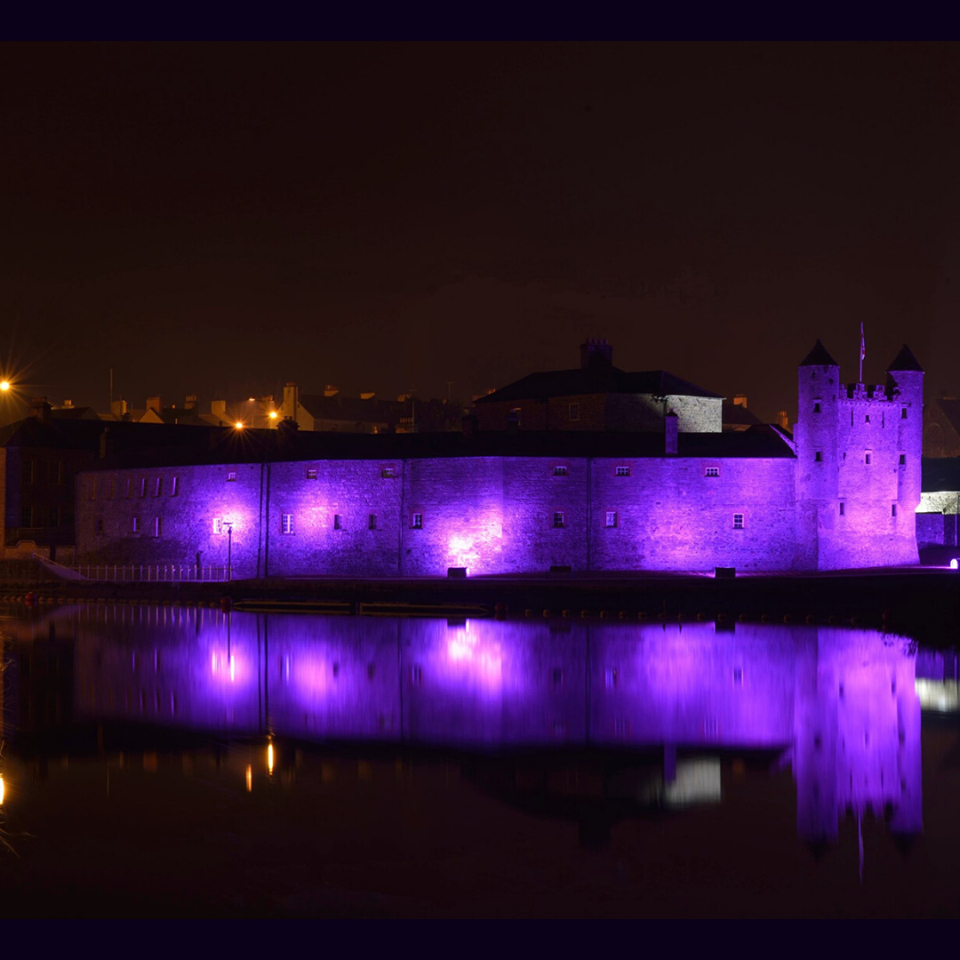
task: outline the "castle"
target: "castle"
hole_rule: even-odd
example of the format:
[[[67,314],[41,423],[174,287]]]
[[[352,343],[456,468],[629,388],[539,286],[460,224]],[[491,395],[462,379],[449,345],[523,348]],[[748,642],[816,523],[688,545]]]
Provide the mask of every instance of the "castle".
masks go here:
[[[555,567],[579,571],[711,571],[718,566],[747,571],[806,571],[918,564],[915,511],[920,501],[923,371],[906,345],[888,368],[885,385],[841,384],[838,365],[819,341],[799,366],[798,419],[793,436],[772,425],[725,433],[717,426],[683,428],[669,398],[658,407],[656,429],[544,430],[480,430],[459,435],[357,436],[268,431],[231,455],[145,467],[142,457],[131,463],[105,458],[77,478],[77,560],[82,564],[231,565],[233,577],[298,576],[443,576],[454,570],[472,575],[544,573]],[[701,390],[689,409],[719,409],[721,398]],[[672,378],[670,396],[693,386]]]

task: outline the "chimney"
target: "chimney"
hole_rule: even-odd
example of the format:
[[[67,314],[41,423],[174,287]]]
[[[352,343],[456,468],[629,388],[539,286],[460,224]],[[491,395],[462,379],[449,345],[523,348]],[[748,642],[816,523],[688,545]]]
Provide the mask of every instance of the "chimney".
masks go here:
[[[162,404],[160,396],[154,396],[146,398],[146,410],[153,410],[158,416],[162,415]]]
[[[48,423],[51,418],[51,406],[47,401],[45,397],[37,397],[31,401],[31,414],[43,423]]]
[[[778,414],[778,423],[781,428],[785,430],[789,430],[789,422],[787,412],[786,410],[781,410]]]
[[[747,410],[747,396],[743,394],[735,394],[732,405],[742,407]]]
[[[596,367],[612,367],[612,347],[606,339],[590,338],[580,345],[580,353],[581,369]]]
[[[679,421],[677,415],[671,410],[664,416],[665,434],[665,454],[668,456],[676,456],[678,451],[678,429]]]
[[[127,401],[121,400],[114,400],[111,404],[111,412],[118,421],[129,417]]]
[[[197,398],[196,394],[186,395],[185,399],[184,408],[187,410],[192,410],[196,408],[197,404]]]
[[[329,398],[335,396],[339,393],[339,389],[337,386],[330,384],[326,384],[324,391],[324,396]]]

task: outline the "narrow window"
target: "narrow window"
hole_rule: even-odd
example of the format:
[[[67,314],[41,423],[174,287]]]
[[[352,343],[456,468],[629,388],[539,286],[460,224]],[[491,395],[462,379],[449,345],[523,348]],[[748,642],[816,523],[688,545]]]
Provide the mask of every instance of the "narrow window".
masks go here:
[[[845,513],[845,502],[841,501],[839,504],[839,515],[844,517]]]
[[[901,418],[903,419],[907,419],[908,415],[907,408],[903,407],[901,411]]]
[[[901,465],[905,465],[906,463],[906,455],[904,454],[900,454],[899,459],[899,464]]]
[[[96,520],[96,532],[98,535],[104,533],[104,523],[103,519],[98,517]]]
[[[227,482],[232,482],[237,480],[237,475],[236,471],[228,471],[226,477]]]
[[[89,484],[88,496],[90,500],[96,500],[96,480],[92,479]]]
[[[580,412],[579,403],[570,403],[569,406],[569,417],[570,421],[579,421],[580,417]]]
[[[154,519],[154,527],[153,536],[158,539],[161,535],[161,519],[158,515]]]
[[[553,517],[553,528],[560,528],[564,527],[564,516],[563,512],[554,512]]]
[[[555,466],[553,469],[553,476],[566,476],[568,473],[568,468],[565,466]]]
[[[711,467],[705,467],[705,477],[720,477],[720,471],[719,467],[713,466]]]
[[[132,519],[132,532],[135,534],[139,532],[139,517],[135,516]]]
[[[744,515],[741,513],[734,513],[733,518],[733,529],[744,529]]]
[[[109,499],[114,499],[116,495],[116,480],[111,478],[109,486]]]
[[[422,529],[423,524],[422,521],[422,513],[412,513],[411,526],[414,529]]]
[[[605,518],[605,526],[609,528],[617,526],[617,515],[616,511],[606,511]]]
[[[140,498],[145,497],[146,485],[146,478],[141,478],[140,483],[140,490],[139,494]]]
[[[178,476],[174,476],[172,479],[170,495],[174,497],[178,495],[178,491],[179,485],[178,480]]]
[[[897,515],[897,506],[896,504],[892,504],[891,509],[891,516],[895,518]]]
[[[870,415],[866,413],[864,422],[866,423],[870,423]]]
[[[871,465],[872,461],[872,451],[866,451],[865,454],[865,460],[864,458],[865,465]]]
[[[157,477],[155,483],[154,492],[154,496],[158,497],[162,495],[162,488],[163,484],[162,477]]]
[[[818,462],[822,462],[823,459],[821,451],[816,451],[815,454],[815,461]]]
[[[821,403],[818,399],[814,402],[814,406],[813,413],[817,414],[821,413]]]
[[[293,519],[293,514],[289,513],[284,513],[282,516],[282,524],[281,526],[283,534],[293,534],[294,530]]]
[[[306,473],[306,479],[311,480],[316,480],[318,477],[318,468],[307,468]]]
[[[390,467],[386,467],[381,470],[381,477],[384,479],[390,479],[394,478],[395,474],[394,468]]]
[[[212,525],[212,530],[213,534],[217,535],[221,535],[223,531],[222,528],[222,518],[216,517],[218,518],[213,518]]]
[[[377,514],[369,514],[368,519],[368,530],[377,530]]]
[[[343,530],[342,521],[342,516],[339,514],[335,514],[334,519],[333,526],[334,530]]]
[[[617,466],[615,470],[615,476],[622,477],[626,477],[630,476],[630,466]]]
[[[130,500],[132,493],[132,479],[127,479],[125,483],[125,498]]]

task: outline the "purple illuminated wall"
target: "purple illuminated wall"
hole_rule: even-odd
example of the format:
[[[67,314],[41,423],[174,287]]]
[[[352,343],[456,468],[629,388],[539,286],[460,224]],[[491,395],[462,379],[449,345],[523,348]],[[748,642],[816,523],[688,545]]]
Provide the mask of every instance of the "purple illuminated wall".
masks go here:
[[[891,370],[886,386],[840,385],[838,366],[827,362],[800,366],[796,457],[785,439],[782,458],[640,457],[444,457],[400,461],[336,460],[91,472],[78,479],[77,547],[80,563],[192,565],[226,565],[230,527],[234,576],[444,576],[450,567],[466,567],[471,575],[544,572],[554,565],[580,570],[641,570],[710,571],[721,565],[748,571],[814,570],[918,563],[915,513],[920,497],[922,371]]]

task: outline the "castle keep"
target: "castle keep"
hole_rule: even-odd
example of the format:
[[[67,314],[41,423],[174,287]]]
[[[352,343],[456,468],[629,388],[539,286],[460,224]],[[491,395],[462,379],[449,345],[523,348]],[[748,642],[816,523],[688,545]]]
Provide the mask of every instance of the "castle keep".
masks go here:
[[[77,560],[83,564],[226,565],[229,551],[233,576],[444,576],[450,568],[466,568],[471,575],[536,573],[563,566],[575,571],[710,571],[720,565],[746,571],[820,570],[918,563],[915,512],[920,500],[923,371],[906,346],[889,367],[885,385],[841,384],[837,364],[819,342],[799,366],[799,414],[794,436],[769,425],[738,432],[681,430],[677,413],[665,402],[657,430],[546,431],[489,430],[471,435],[352,436],[291,433],[283,443],[251,447],[231,462],[168,463],[148,468],[104,460],[77,480]],[[700,391],[699,404],[721,400]],[[673,379],[672,391],[679,394],[684,382]]]

